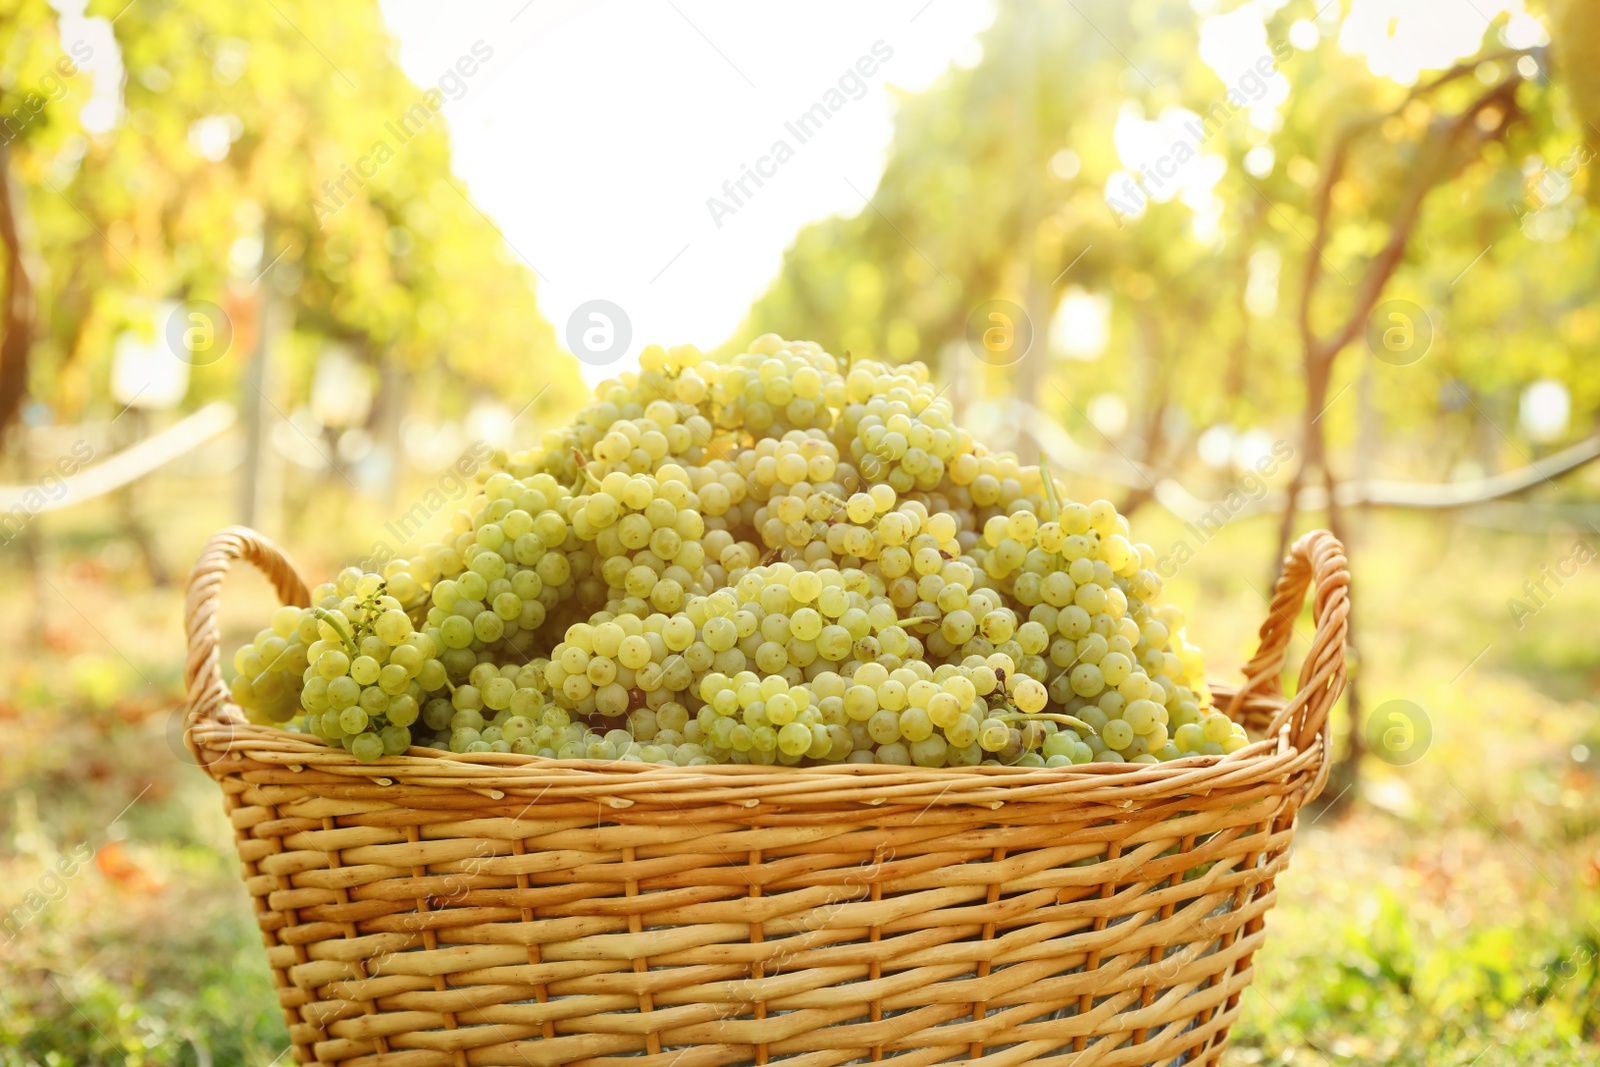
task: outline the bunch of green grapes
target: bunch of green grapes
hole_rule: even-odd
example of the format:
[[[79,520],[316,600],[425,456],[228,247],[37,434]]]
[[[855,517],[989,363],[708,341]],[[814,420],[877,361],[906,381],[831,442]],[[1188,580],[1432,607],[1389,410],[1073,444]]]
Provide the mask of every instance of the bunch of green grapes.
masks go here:
[[[367,575],[353,568],[316,592],[312,609],[283,609],[235,657],[234,698],[253,720],[309,731],[368,760],[413,746],[458,752],[699,765],[719,763],[1057,766],[1224,756],[1249,743],[1242,728],[1212,706],[1201,650],[1189,641],[1181,611],[1163,604],[1151,547],[1133,541],[1128,522],[1109,501],[1075,502],[1045,468],[986,448],[953,422],[952,407],[922,366],[840,361],[814,344],[765,335],[725,362],[708,361],[694,347],[646,348],[639,370],[599,384],[593,403],[536,449],[494,452],[446,537]]]
[[[460,681],[485,651],[502,660],[525,659],[540,643],[537,635],[555,607],[574,600],[599,596],[603,587],[596,577],[593,555],[581,548],[566,517],[574,497],[549,474],[537,473],[518,479],[502,470],[487,479],[482,494],[454,517],[455,538],[448,545],[434,547],[414,560],[396,561],[384,569],[386,580],[418,589],[425,630],[443,650],[454,681]]]
[[[859,474],[847,464],[840,464],[837,447],[819,430],[803,431],[793,430],[780,440],[766,438],[742,456],[739,464],[747,479],[747,498],[758,504],[751,520],[766,548],[805,551],[812,542],[825,541],[832,526],[845,518],[847,488],[862,484]],[[821,548],[811,551],[811,558],[820,558],[831,553]]]
[[[430,697],[421,710],[422,726],[434,736],[423,745],[459,753],[512,752],[535,755],[548,748],[552,753],[560,747],[571,724],[565,713],[548,706],[540,687],[539,672],[535,665],[497,667],[493,662],[481,662],[472,667],[462,683]]]
[[[573,499],[571,510],[573,529],[580,543],[591,544],[600,564],[599,574],[612,594],[649,601],[656,610],[670,612],[681,607],[687,594],[710,591],[706,583],[707,552],[701,540],[706,532],[698,501],[685,470],[673,464],[661,467],[659,476],[614,472],[594,481],[593,490]]]
[[[871,360],[854,363],[844,381],[845,403],[841,412],[840,429],[851,436],[841,445],[847,447],[852,461],[863,471],[900,492],[936,489],[944,479],[948,468],[960,457],[971,455],[974,446],[970,435],[953,424],[953,404],[930,382],[927,368],[919,362],[894,368]]]
[[[641,371],[602,381],[596,390],[596,402],[580,411],[571,426],[546,433],[541,451],[511,457],[503,466],[517,479],[533,473],[548,473],[569,487],[577,489],[583,463],[597,463],[599,476],[618,469],[628,473],[653,473],[662,463],[673,462],[689,467],[699,467],[713,436],[711,393],[725,368],[716,363],[704,363],[702,354],[691,345],[669,349],[651,345],[640,354]]]
[[[256,634],[253,640],[238,649],[233,660],[236,675],[230,687],[232,700],[244,711],[249,721],[262,725],[287,723],[299,714],[304,676],[309,663],[308,646],[318,639],[312,610],[285,606],[275,611],[269,627]]]
[[[724,368],[711,393],[718,406],[717,423],[721,428],[745,430],[757,438],[780,438],[792,429],[830,428],[845,396],[845,385],[839,375],[837,360],[812,342],[786,342],[771,334],[757,338],[746,353],[734,356]]]
[[[750,525],[760,503],[751,496],[746,474],[735,460],[718,455],[707,458],[701,466],[687,468],[691,486],[699,501],[701,515],[706,527],[708,558],[721,563],[721,553],[736,540],[730,531],[741,530]]]
[[[307,730],[324,740],[339,743],[364,763],[404,752],[412,743],[411,729],[429,696],[447,687],[446,673],[433,637],[417,631],[398,598],[389,595],[383,577],[351,568],[341,573],[336,583],[319,587],[313,594],[314,607],[306,613],[312,617],[318,637],[307,649],[308,662],[300,695]]]
[[[1164,761],[1191,754],[1218,755],[1238,750],[1249,742],[1242,727],[1220,712],[1206,708],[1210,696],[1202,680],[1195,689],[1189,684],[1204,666],[1200,651],[1183,639],[1181,614],[1167,606],[1146,617],[1135,644],[1120,634],[1105,642],[1092,633],[1079,642],[1081,660],[1052,687],[1065,709],[1091,725],[1095,735],[1085,739],[1100,760],[1141,762]]]
[[[814,704],[814,691],[780,674],[762,676],[744,669],[731,676],[718,671],[707,674],[696,691],[705,706],[696,722],[709,742],[712,758],[725,753],[730,761],[793,765],[806,757],[837,762],[853,750],[848,733],[839,723],[827,724],[819,707]]]

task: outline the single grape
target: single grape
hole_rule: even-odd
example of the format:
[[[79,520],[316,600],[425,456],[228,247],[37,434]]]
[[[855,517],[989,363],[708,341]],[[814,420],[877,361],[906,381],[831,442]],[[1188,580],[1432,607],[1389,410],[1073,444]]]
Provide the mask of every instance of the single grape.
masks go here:
[[[378,734],[368,733],[362,733],[351,742],[350,751],[361,762],[374,762],[385,754],[385,744],[383,740]]]

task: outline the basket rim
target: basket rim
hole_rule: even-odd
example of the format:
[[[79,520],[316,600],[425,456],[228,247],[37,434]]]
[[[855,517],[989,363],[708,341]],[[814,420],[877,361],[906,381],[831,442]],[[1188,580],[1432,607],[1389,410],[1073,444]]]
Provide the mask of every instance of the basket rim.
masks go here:
[[[462,753],[411,745],[405,752],[364,764],[347,751],[315,736],[267,724],[250,723],[232,701],[224,701],[219,713],[224,719],[197,723],[190,729],[201,744],[222,735],[226,752],[251,748],[250,740],[274,742],[272,747],[300,746],[308,755],[329,757],[341,763],[370,770],[371,776],[382,777],[381,769],[426,766],[444,762],[457,767],[507,771],[520,768],[566,770],[595,773],[612,770],[631,776],[653,771],[662,776],[696,777],[705,774],[729,778],[814,775],[847,778],[879,776],[924,777],[931,782],[945,781],[955,772],[969,771],[999,777],[1049,771],[1055,777],[1070,778],[1074,772],[1093,777],[1124,774],[1140,768],[1167,771],[1158,777],[1171,777],[1197,769],[1273,756],[1293,747],[1288,740],[1286,723],[1275,735],[1258,736],[1237,752],[1221,755],[1194,755],[1155,764],[1098,762],[1049,768],[998,764],[929,768],[883,764],[849,763],[804,765],[715,764],[690,767],[673,764],[655,764],[624,760],[564,759],[514,753]],[[1285,705],[1283,699],[1257,694],[1251,702],[1275,711]],[[1231,698],[1234,688],[1211,682],[1212,692]]]
[[[1022,810],[1103,808],[1125,814],[1154,801],[1227,791],[1314,792],[1328,770],[1328,750],[1320,734],[1306,750],[1292,745],[1287,724],[1231,754],[1191,756],[1155,764],[1097,763],[1056,767],[985,766],[929,768],[865,764],[801,766],[720,764],[694,767],[615,760],[565,760],[511,753],[450,753],[428,748],[363,764],[344,749],[310,736],[246,722],[210,719],[192,726],[192,741],[213,778],[240,775],[261,784],[325,783],[329,793],[354,799],[417,800],[426,808],[428,796],[465,791],[492,801],[529,798],[542,804],[568,801],[623,809],[641,805],[642,810],[780,810],[893,811],[964,807]],[[1257,695],[1269,708],[1283,702]]]

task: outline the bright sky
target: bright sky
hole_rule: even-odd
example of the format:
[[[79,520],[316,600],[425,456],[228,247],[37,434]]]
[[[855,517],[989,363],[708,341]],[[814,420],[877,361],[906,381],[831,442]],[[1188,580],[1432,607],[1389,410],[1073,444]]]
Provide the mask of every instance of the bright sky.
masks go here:
[[[385,16],[401,42],[400,64],[419,86],[436,86],[464,56],[478,64],[473,74],[445,85],[456,170],[514,249],[540,274],[540,304],[562,339],[579,306],[601,299],[620,307],[632,329],[626,352],[616,362],[579,367],[591,382],[635,365],[637,352],[647,343],[716,345],[725,339],[778,271],[783,251],[805,224],[838,213],[859,213],[881,175],[892,130],[896,90],[923,91],[954,63],[971,64],[980,57],[976,36],[994,16],[991,5],[953,0],[898,0],[888,3],[737,4],[720,0],[504,0],[462,7],[425,0],[382,0]],[[1508,8],[1517,16],[1501,33],[1513,46],[1534,43],[1544,33],[1515,0],[1481,0],[1479,15],[1454,0],[1356,0],[1342,26],[1335,6],[1319,24],[1296,24],[1290,38],[1302,49],[1335,32],[1345,50],[1366,56],[1373,71],[1408,83],[1477,49],[1488,17]],[[1261,21],[1284,0],[1256,0],[1231,8],[1214,0],[1191,0],[1201,23],[1201,52],[1224,88],[1234,88],[1238,71],[1271,51]],[[1116,195],[1193,114],[1178,108],[1147,120],[1132,104],[1114,131],[1127,171],[1112,176],[1106,195]],[[1157,200],[1179,194],[1195,210],[1197,236],[1209,231],[1219,208],[1211,191],[1223,168],[1221,157],[1204,151],[1175,184],[1153,192]],[[1290,84],[1276,73],[1260,99],[1250,91],[1249,121],[1265,143]],[[829,120],[804,141],[788,125],[835,90]],[[1265,144],[1248,162],[1259,175],[1270,171],[1276,159]],[[754,166],[768,176],[731,194],[725,188]],[[780,140],[794,155],[778,164],[769,157]]]
[[[615,302],[632,322],[632,344],[620,362],[581,368],[592,382],[637,364],[634,356],[647,343],[715,345],[726,339],[779,269],[783,252],[806,223],[834,214],[859,212],[879,181],[890,139],[895,90],[924,90],[955,62],[971,64],[979,57],[975,36],[993,17],[990,5],[952,0],[903,0],[878,4],[831,0],[801,5],[709,3],[704,0],[611,0],[590,4],[548,0],[442,6],[434,0],[383,0],[384,15],[401,42],[400,63],[417,85],[432,86],[480,41],[493,51],[447,107],[456,170],[510,243],[539,274],[539,303],[562,337],[574,308],[596,298]],[[805,143],[784,127],[841,85],[846,102]],[[793,158],[760,164],[770,175],[736,206],[721,188],[769,155],[778,139],[789,143]],[[735,208],[717,222],[706,203],[712,196]],[[865,57],[872,75],[863,77],[853,69]]]

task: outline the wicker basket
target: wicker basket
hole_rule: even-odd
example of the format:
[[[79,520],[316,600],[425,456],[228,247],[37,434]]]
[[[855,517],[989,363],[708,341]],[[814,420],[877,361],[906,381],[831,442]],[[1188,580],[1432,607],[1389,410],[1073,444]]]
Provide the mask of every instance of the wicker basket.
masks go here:
[[[1261,738],[1235,754],[1146,765],[931,770],[853,765],[820,768],[680,767],[432,753],[365,764],[312,738],[248,724],[228,702],[218,666],[218,591],[231,561],[242,557],[266,572],[284,603],[305,605],[308,590],[281,551],[254,531],[234,527],[211,538],[188,584],[188,747],[221,785],[297,1061],[375,1067],[495,1065],[657,1067],[779,1062],[810,1067],[860,1062],[1066,1065],[1217,1064],[1249,981],[1300,807],[1320,791],[1328,773],[1328,713],[1343,686],[1348,574],[1341,544],[1320,530],[1295,544],[1242,688],[1216,687],[1219,702]],[[1279,695],[1285,652],[1308,586],[1314,587],[1315,630],[1292,701]]]

